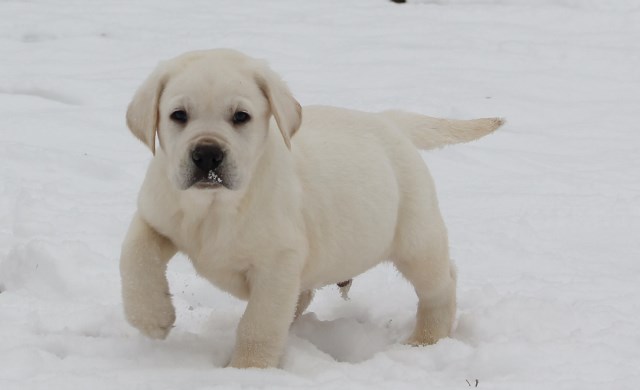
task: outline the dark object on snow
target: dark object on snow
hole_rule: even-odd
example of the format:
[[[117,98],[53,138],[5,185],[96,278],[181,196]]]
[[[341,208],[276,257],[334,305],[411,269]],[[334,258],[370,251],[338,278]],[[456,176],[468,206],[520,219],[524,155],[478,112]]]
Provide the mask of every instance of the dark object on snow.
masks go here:
[[[346,286],[351,284],[352,280],[351,279],[340,283],[337,283],[338,287],[342,288]]]
[[[340,283],[337,283],[338,288],[339,287],[341,295],[344,300],[349,300],[348,293],[351,287],[352,282],[352,278],[348,280]]]
[[[406,0],[391,0],[392,2],[397,3],[406,3]]]

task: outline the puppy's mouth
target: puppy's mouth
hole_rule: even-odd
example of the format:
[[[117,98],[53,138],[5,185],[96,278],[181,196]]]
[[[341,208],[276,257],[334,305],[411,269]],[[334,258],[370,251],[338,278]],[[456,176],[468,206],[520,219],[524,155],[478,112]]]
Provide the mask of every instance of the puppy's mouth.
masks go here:
[[[224,179],[213,170],[210,170],[207,174],[202,176],[199,180],[193,182],[191,186],[197,189],[214,189],[222,187],[226,187]]]
[[[221,190],[223,189],[234,190],[237,180],[235,180],[234,170],[221,166],[216,169],[205,171],[192,167],[187,168],[179,177],[178,186],[181,190],[193,189],[202,190]]]
[[[225,188],[232,189],[231,181],[230,177],[223,172],[212,170],[205,172],[199,170],[195,170],[186,175],[181,187],[184,191],[190,188],[194,188],[200,190],[212,190]]]

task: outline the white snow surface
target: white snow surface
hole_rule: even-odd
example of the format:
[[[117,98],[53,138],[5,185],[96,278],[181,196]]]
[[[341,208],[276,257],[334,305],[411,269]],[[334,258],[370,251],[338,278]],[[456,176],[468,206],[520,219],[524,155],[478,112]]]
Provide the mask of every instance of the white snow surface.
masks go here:
[[[0,389],[295,389],[452,389],[473,387],[503,389],[636,389],[640,383],[640,2],[633,0],[465,0],[413,1],[400,5],[384,0],[176,1],[2,0],[0,12]],[[266,60],[283,76],[302,104],[328,104],[372,111],[395,108],[454,118],[501,116],[509,120],[503,129],[479,141],[423,154],[437,184],[441,208],[449,229],[451,253],[459,268],[458,317],[452,336],[432,346],[415,348],[401,344],[413,327],[416,298],[409,284],[390,266],[382,265],[354,279],[349,301],[342,301],[335,286],[320,290],[306,315],[293,325],[280,369],[238,370],[226,368],[244,304],[197,277],[187,258],[177,256],[168,271],[178,318],[167,341],[149,341],[126,323],[122,311],[118,265],[120,248],[151,153],[125,128],[124,113],[134,91],[159,61],[189,50],[229,46]]]

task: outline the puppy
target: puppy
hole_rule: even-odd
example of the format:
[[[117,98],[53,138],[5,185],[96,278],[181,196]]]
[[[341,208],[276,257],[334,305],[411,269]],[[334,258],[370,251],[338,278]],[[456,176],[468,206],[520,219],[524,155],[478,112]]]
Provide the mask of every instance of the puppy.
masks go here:
[[[124,308],[127,320],[144,334],[155,339],[165,339],[176,319],[166,276],[167,263],[178,250],[189,257],[198,273],[220,288],[248,302],[238,328],[230,367],[273,367],[279,364],[290,324],[309,305],[315,289],[347,280],[388,259],[413,285],[418,297],[416,328],[406,343],[414,345],[432,344],[450,334],[456,311],[456,271],[449,258],[447,234],[438,206],[433,181],[418,151],[473,140],[493,131],[502,124],[501,119],[445,120],[399,111],[368,113],[323,106],[301,107],[282,80],[262,62],[229,49],[189,52],[160,64],[137,91],[127,110],[127,126],[154,154],[138,197],[138,207],[123,244],[120,263]]]

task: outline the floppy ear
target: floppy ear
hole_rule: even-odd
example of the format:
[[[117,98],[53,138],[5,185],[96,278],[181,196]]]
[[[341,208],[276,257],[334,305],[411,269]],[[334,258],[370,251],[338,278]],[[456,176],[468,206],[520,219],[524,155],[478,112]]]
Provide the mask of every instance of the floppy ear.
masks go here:
[[[269,101],[270,108],[274,116],[287,148],[291,148],[290,140],[300,127],[302,117],[301,106],[293,96],[286,84],[278,75],[265,65],[263,65],[261,70],[256,74],[256,80],[260,88]]]
[[[155,141],[159,118],[158,107],[159,101],[168,77],[167,67],[165,63],[161,63],[142,84],[138,89],[128,107],[126,115],[127,124],[130,130],[135,136],[149,147],[153,154],[155,154]]]

